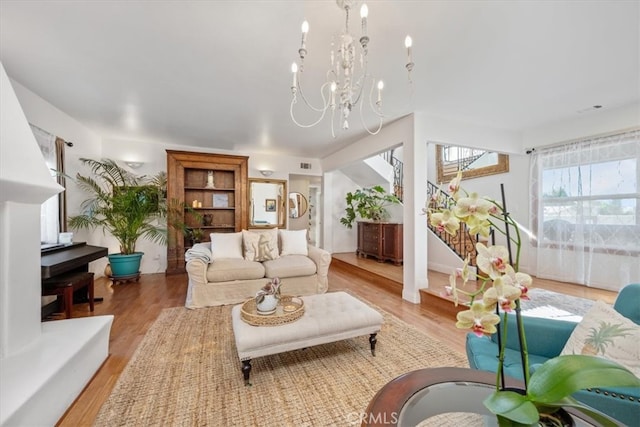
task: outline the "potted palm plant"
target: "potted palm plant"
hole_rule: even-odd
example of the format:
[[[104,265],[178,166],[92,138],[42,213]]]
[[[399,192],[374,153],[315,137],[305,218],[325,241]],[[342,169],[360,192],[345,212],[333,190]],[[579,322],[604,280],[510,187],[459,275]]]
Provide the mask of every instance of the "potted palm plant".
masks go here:
[[[136,243],[141,237],[160,244],[165,244],[167,234],[162,219],[166,217],[167,209],[163,192],[166,187],[166,175],[163,171],[153,177],[137,176],[122,168],[114,161],[109,159],[97,160],[82,158],[80,162],[90,167],[92,174],[86,176],[78,173],[74,180],[82,190],[91,196],[80,204],[83,213],[69,218],[69,226],[74,229],[90,229],[101,228],[116,238],[120,246],[120,253],[108,255],[113,278],[124,278],[138,274],[143,252],[136,252]]]

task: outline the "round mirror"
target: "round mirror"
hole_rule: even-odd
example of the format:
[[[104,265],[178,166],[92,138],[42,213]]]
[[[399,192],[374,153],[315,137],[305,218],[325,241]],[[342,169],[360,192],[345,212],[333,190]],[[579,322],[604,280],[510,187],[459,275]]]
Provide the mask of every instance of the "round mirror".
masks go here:
[[[289,194],[289,218],[298,218],[303,216],[307,212],[308,206],[308,202],[306,198],[302,193],[293,192]]]

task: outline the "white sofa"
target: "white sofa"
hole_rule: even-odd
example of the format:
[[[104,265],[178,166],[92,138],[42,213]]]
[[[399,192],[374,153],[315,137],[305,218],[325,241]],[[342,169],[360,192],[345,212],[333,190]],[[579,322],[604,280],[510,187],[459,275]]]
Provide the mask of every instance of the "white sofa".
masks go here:
[[[281,292],[286,295],[302,296],[324,293],[328,288],[328,271],[331,260],[330,252],[306,244],[306,237],[303,251],[298,244],[298,251],[287,250],[287,242],[291,233],[280,229],[277,249],[273,248],[273,259],[258,261],[252,259],[251,253],[247,253],[247,239],[239,240],[242,247],[238,250],[238,236],[243,233],[225,233],[226,236],[212,235],[212,242],[195,244],[186,254],[186,268],[189,280],[185,307],[193,309],[205,307],[239,303],[254,296],[256,292],[274,277],[279,277],[282,282]],[[242,231],[246,235],[253,232]]]

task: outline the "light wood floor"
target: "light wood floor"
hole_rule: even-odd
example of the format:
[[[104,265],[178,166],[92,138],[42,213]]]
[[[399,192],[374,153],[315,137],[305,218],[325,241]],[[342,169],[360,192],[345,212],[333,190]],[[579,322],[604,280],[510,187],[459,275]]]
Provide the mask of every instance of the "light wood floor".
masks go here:
[[[85,389],[59,422],[59,426],[90,426],[102,404],[108,397],[115,383],[150,326],[164,308],[183,306],[186,293],[187,278],[185,274],[179,275],[150,274],[142,276],[139,283],[133,282],[112,286],[105,278],[97,279],[95,289],[96,295],[104,298],[103,302],[97,303],[94,313],[88,312],[88,304],[74,305],[74,317],[110,314],[115,316],[110,339],[110,355]],[[453,349],[463,353],[466,332],[455,328],[452,320],[421,304],[411,304],[400,297],[401,288],[402,268],[369,260],[359,259],[353,254],[337,254],[342,260],[352,258],[353,262],[375,272],[400,279],[395,283],[379,279],[357,268],[331,268],[329,274],[330,290],[347,290],[373,303],[382,309],[419,328],[428,336],[444,343]],[[577,296],[614,302],[615,293],[597,290],[551,281],[536,281],[535,285]],[[436,288],[449,282],[446,274],[429,271],[429,284]]]

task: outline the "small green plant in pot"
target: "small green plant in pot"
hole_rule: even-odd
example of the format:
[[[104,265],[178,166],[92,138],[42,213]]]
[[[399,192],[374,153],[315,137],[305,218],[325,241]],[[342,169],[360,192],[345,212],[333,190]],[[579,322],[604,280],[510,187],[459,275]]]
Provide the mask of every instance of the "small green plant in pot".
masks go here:
[[[109,255],[113,278],[138,274],[142,252],[136,252],[136,244],[140,237],[161,244],[166,244],[167,235],[163,220],[168,212],[163,194],[166,185],[166,175],[163,171],[153,177],[137,176],[122,168],[114,161],[109,159],[97,160],[82,158],[80,162],[90,167],[92,175],[76,174],[75,181],[79,188],[91,196],[80,204],[83,213],[69,218],[69,226],[74,229],[90,229],[101,228],[116,238],[120,246],[120,253]]]
[[[379,186],[373,186],[375,187],[359,189],[354,192],[348,192],[346,196],[346,201],[345,216],[340,219],[341,224],[345,225],[347,228],[351,229],[357,217],[374,221],[384,221],[388,219],[390,215],[386,208],[388,206],[401,203],[399,199],[394,195],[386,192],[383,187]]]

